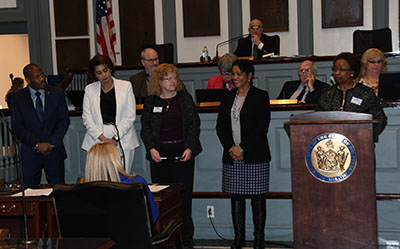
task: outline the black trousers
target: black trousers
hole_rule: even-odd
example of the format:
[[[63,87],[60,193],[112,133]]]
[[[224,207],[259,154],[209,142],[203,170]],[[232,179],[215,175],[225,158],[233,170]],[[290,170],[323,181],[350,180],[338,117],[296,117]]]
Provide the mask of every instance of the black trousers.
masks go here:
[[[157,163],[151,160],[150,162],[151,170],[151,175],[152,183],[168,184],[179,183],[183,184],[185,189],[182,195],[182,200],[183,208],[182,212],[183,224],[182,235],[184,241],[190,241],[193,237],[194,231],[194,227],[192,217],[192,194],[193,190],[194,168],[194,160],[193,158],[186,162],[163,162]],[[183,152],[182,144],[164,144],[159,152],[161,156],[181,156]]]

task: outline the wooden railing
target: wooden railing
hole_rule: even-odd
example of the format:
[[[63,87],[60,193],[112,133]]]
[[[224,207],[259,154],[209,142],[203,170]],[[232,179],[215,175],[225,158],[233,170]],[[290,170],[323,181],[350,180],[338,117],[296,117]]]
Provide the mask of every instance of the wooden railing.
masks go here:
[[[232,196],[230,194],[223,192],[193,192],[193,198],[196,199],[228,199]],[[375,198],[379,201],[400,201],[400,193],[377,193]],[[292,193],[290,192],[270,192],[265,194],[265,198],[268,199],[287,199],[291,200],[292,198]]]
[[[19,158],[16,152],[17,146],[17,142],[13,140],[13,137],[11,133],[11,119],[9,115],[9,110],[1,110],[0,127],[0,146],[1,150],[0,159],[0,178],[4,178],[8,182],[17,180],[17,170],[16,163]]]

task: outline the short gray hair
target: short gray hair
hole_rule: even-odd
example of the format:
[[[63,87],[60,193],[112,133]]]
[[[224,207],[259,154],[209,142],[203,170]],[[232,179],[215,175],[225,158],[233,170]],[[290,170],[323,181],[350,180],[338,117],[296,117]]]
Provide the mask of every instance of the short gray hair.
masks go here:
[[[231,53],[226,53],[221,59],[218,63],[218,68],[220,72],[224,71],[227,72],[231,72],[232,70],[232,64],[237,60],[237,56],[235,54]]]

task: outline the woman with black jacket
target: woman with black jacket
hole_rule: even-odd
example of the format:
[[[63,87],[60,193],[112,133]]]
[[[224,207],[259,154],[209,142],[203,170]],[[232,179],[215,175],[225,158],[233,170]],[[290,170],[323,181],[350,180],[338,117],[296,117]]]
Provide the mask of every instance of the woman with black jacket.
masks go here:
[[[252,81],[254,74],[254,67],[251,61],[245,60],[238,60],[233,65],[232,70],[233,74],[232,79],[236,89],[226,93],[222,99],[217,121],[217,134],[224,149],[223,156],[223,168],[222,191],[232,194],[231,203],[232,218],[235,234],[235,239],[231,248],[238,249],[243,247],[245,240],[245,196],[250,196],[252,208],[254,228],[254,248],[264,248],[264,232],[266,216],[266,205],[264,194],[268,192],[269,188],[269,162],[271,159],[267,136],[270,120],[270,106],[268,93],[253,86]]]
[[[147,151],[147,159],[150,160],[152,182],[164,184],[179,183],[184,184],[185,188],[183,199],[183,237],[184,245],[189,248],[193,248],[193,240],[194,228],[191,215],[194,172],[194,157],[202,151],[202,149],[199,138],[200,132],[200,120],[197,112],[197,108],[190,94],[184,91],[185,87],[179,77],[177,68],[170,64],[161,64],[156,68],[151,77],[149,85],[149,90],[151,95],[146,98],[142,114],[141,121],[142,125],[141,136]]]

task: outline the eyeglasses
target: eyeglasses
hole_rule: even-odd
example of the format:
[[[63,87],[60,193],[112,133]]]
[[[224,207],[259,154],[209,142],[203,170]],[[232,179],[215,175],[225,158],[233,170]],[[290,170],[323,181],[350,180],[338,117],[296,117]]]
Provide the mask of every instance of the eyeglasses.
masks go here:
[[[232,72],[222,72],[220,73],[224,76],[232,76]]]
[[[173,77],[165,77],[161,80],[165,81],[169,81],[176,80],[179,78],[175,76]]]
[[[299,72],[303,74],[308,73],[314,72],[312,71],[314,70],[310,68],[308,69],[300,69]]]
[[[332,68],[332,72],[335,73],[336,71],[343,72],[348,71],[352,71],[352,69],[350,68],[345,69],[343,68]]]
[[[373,60],[369,60],[368,63],[373,64],[379,64],[383,63],[383,60],[379,60],[375,61]]]
[[[146,59],[142,59],[145,61],[150,62],[155,62],[159,60],[158,56],[157,58]]]
[[[250,26],[250,29],[255,30],[261,29],[263,27],[261,26],[256,25],[254,26]]]

